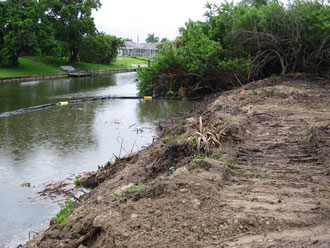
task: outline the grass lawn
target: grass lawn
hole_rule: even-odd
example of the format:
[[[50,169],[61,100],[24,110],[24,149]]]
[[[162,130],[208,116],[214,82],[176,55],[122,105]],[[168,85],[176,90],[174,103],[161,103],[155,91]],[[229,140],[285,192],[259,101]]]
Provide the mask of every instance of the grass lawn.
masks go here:
[[[146,64],[146,62],[142,60],[126,57],[117,57],[117,59],[114,63],[110,65],[98,64],[81,62],[73,63],[69,63],[68,59],[64,59],[56,58],[48,56],[28,56],[24,58],[26,58],[35,61],[41,62],[55,68],[59,68],[61,66],[66,65],[70,65],[77,69],[99,70],[116,69],[131,68],[133,63],[134,64]]]
[[[147,61],[141,60],[137,58],[132,58],[128,57],[118,56],[117,59],[116,63],[124,63],[131,64],[142,65],[147,64]]]
[[[75,68],[78,69],[99,70],[116,69],[131,68],[133,64],[137,65],[146,64],[146,61],[141,60],[127,57],[118,57],[116,61],[111,65],[106,65],[89,63],[81,62],[70,64],[68,60],[66,59],[55,58],[50,56],[27,56],[19,58],[19,67],[0,67],[0,77],[7,77],[29,75],[52,74],[64,72],[58,69],[60,66],[67,65],[71,65]]]
[[[31,75],[50,74],[60,73],[63,72],[59,70],[45,65],[45,64],[38,62],[33,62],[24,58],[19,58],[19,66],[17,67],[0,67],[0,77],[7,77],[20,76]]]

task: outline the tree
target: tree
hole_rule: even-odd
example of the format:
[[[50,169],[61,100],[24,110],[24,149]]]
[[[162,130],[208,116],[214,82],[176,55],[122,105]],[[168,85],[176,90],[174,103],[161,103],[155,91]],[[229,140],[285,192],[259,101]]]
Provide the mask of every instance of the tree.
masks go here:
[[[39,0],[44,3],[46,7],[46,11],[52,23],[56,33],[56,39],[61,42],[63,56],[68,56],[71,63],[78,61],[78,55],[82,47],[83,41],[86,36],[95,34],[96,30],[93,18],[91,17],[93,9],[98,10],[101,6],[100,0]]]
[[[171,44],[164,43],[161,47],[158,55],[150,66],[145,68],[139,68],[138,72],[139,82],[138,88],[141,94],[166,95],[166,92],[178,92],[180,88],[184,88],[187,96],[194,96],[226,89],[275,74],[282,74],[300,72],[330,74],[330,38],[329,34],[330,26],[330,7],[321,0],[293,0],[289,5],[285,6],[276,0],[265,1],[261,0],[246,0],[237,4],[226,2],[219,5],[215,4],[207,4],[206,21],[200,22],[188,21],[186,26],[180,29],[181,35]]]
[[[148,34],[148,38],[147,36],[146,41],[148,43],[155,43],[159,42],[159,37],[155,37],[155,35],[153,32],[152,34]]]
[[[104,64],[109,64],[114,61],[117,55],[119,47],[124,46],[123,40],[114,36],[108,35],[102,32],[94,35],[89,35],[91,36],[84,37],[83,44],[82,48],[83,48],[79,54],[80,59],[85,62],[88,62]]]
[[[39,2],[35,0],[8,0],[4,2],[0,2],[0,48],[1,60],[6,63],[14,66],[18,66],[18,58],[22,52],[38,53],[39,54],[47,50],[51,50],[55,45],[55,41],[53,38],[53,33],[47,20],[44,12]]]
[[[241,2],[246,4],[250,6],[255,5],[253,6],[260,7],[263,5],[266,5],[271,1],[269,0],[245,0],[241,1]]]
[[[5,29],[6,23],[5,14],[7,11],[7,6],[5,2],[0,2],[0,52],[3,48],[4,44],[4,42],[3,38],[5,34]],[[0,63],[2,63],[3,58],[4,60],[3,56],[0,56]]]
[[[121,40],[125,41],[132,42],[132,39],[130,38],[124,38]]]
[[[161,43],[163,43],[170,40],[167,39],[169,38],[164,37],[166,38],[162,38],[161,41]]]

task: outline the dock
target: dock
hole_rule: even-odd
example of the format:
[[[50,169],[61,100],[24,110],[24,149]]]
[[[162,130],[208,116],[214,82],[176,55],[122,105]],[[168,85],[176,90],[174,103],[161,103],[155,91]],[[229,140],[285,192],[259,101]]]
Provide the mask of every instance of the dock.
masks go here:
[[[91,76],[91,73],[84,71],[79,71],[75,72],[71,72],[67,75],[70,77],[86,77]]]

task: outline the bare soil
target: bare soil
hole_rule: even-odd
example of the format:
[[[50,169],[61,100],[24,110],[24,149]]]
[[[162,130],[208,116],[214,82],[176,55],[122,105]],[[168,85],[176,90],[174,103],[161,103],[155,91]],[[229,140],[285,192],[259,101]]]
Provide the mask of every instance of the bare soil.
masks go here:
[[[330,247],[330,81],[326,79],[301,75],[295,75],[273,79],[261,80],[215,96],[204,102],[181,120],[164,131],[163,135],[148,148],[107,165],[91,175],[85,182],[85,186],[95,187],[84,201],[77,203],[70,215],[70,221],[63,230],[58,231],[58,224],[53,222],[49,229],[29,242],[23,247],[218,247]]]

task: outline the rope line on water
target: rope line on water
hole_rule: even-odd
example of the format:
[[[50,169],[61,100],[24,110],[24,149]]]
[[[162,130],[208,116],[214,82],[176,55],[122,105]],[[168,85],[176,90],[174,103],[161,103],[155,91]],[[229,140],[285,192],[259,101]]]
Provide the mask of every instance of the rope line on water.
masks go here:
[[[18,114],[20,114],[28,112],[37,110],[51,107],[56,106],[65,106],[69,104],[97,101],[104,100],[128,99],[135,99],[154,100],[152,99],[161,100],[169,100],[190,101],[198,101],[203,99],[205,99],[201,97],[191,98],[177,98],[159,97],[155,97],[147,96],[143,97],[135,96],[104,96],[106,97],[91,98],[83,99],[79,99],[68,101],[62,101],[60,102],[41,105],[25,108],[20,109],[7,112],[0,113],[0,118]]]

